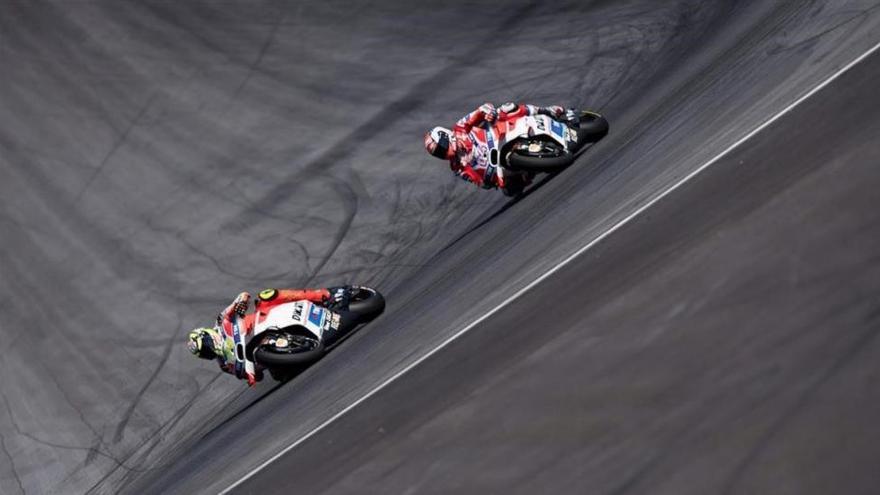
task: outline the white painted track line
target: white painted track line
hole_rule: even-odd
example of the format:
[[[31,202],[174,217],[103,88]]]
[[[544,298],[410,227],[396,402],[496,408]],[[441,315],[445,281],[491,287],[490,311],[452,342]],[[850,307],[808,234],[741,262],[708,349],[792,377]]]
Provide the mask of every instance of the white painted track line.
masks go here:
[[[880,43],[878,43],[805,94],[734,143],[710,160],[689,174],[585,245],[486,313],[445,340],[436,347],[385,380],[355,401],[253,469],[240,479],[222,491],[220,495],[227,494],[277,459],[304,442],[411,370],[490,317],[596,245],[674,191],[717,162],[736,148],[782,117],[879,49]]]

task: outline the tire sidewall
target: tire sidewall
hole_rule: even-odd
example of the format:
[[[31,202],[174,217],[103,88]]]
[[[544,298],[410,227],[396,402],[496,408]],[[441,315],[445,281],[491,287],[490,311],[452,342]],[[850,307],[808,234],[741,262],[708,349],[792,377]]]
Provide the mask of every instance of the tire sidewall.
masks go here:
[[[353,313],[358,319],[360,323],[369,321],[379,316],[385,310],[385,297],[378,291],[369,287],[357,287],[358,289],[367,291],[371,293],[370,297],[360,300],[350,302],[348,308],[348,312]]]
[[[268,368],[286,367],[297,366],[313,363],[322,357],[325,352],[324,343],[320,342],[317,348],[312,350],[303,352],[290,354],[280,353],[273,353],[258,346],[254,351],[254,361]]]

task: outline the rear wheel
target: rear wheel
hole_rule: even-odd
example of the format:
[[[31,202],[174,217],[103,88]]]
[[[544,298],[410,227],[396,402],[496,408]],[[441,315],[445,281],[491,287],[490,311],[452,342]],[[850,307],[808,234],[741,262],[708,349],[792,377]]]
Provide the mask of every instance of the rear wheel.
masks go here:
[[[254,360],[267,367],[288,367],[306,364],[316,361],[324,354],[324,345],[317,337],[281,331],[265,336],[254,352]]]

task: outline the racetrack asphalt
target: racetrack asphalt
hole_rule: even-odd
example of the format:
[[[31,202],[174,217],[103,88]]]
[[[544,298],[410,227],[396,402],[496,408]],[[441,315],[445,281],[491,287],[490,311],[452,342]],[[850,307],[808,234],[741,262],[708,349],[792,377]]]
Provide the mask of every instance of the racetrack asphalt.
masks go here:
[[[873,468],[880,453],[880,390],[876,385],[880,347],[880,210],[877,206],[880,187],[880,99],[874,97],[880,72],[880,52],[871,57],[663,200],[459,339],[232,490],[244,494],[337,493],[875,493],[880,481],[880,471]]]
[[[542,2],[439,2],[416,7],[392,0],[351,7],[345,2],[0,2],[0,67],[0,102],[1,238],[2,336],[11,350],[2,356],[4,414],[0,414],[0,493],[217,493],[393,375],[721,151],[880,40],[878,2],[557,2],[550,11]],[[841,153],[801,169],[796,161],[821,155],[823,136],[799,136],[819,148],[768,172],[770,181],[713,172],[612,238],[593,254],[562,294],[526,296],[532,309],[568,308],[565,294],[586,284],[577,307],[561,313],[554,338],[537,322],[498,340],[496,326],[463,338],[290,453],[291,462],[305,451],[319,458],[339,454],[325,439],[352,446],[331,479],[254,475],[257,485],[345,492],[498,490],[557,453],[574,454],[554,462],[591,462],[589,469],[523,487],[641,492],[662,485],[698,493],[723,470],[729,492],[791,487],[800,472],[807,492],[836,484],[857,490],[870,480],[872,390],[869,321],[875,279],[876,226],[863,194],[877,174],[858,158],[875,157],[858,138],[871,130],[872,106],[864,105],[865,123],[848,114],[849,136],[838,136]],[[251,391],[185,353],[185,329],[206,321],[240,289],[343,283],[375,284],[389,297],[389,311],[304,374],[278,388],[267,382]],[[421,133],[486,101],[512,100],[593,108],[609,116],[613,132],[570,168],[517,201],[468,187],[421,151]],[[535,409],[512,414],[523,390],[551,409],[534,431],[554,443],[535,457],[521,456],[521,421],[531,423]],[[498,447],[481,464],[456,448],[464,437]],[[429,374],[451,362],[472,374],[476,388]],[[602,401],[604,407],[574,418],[558,408]],[[812,425],[843,417],[812,445]],[[394,404],[383,399],[427,384],[432,388]],[[788,136],[761,148],[783,158]],[[510,429],[477,434],[506,416]],[[812,456],[831,452],[840,460],[819,466]],[[738,204],[718,200],[737,185]],[[785,278],[758,277],[786,265]],[[765,267],[747,246],[766,254]],[[711,449],[732,439],[735,449]],[[864,342],[864,354],[847,353]]]

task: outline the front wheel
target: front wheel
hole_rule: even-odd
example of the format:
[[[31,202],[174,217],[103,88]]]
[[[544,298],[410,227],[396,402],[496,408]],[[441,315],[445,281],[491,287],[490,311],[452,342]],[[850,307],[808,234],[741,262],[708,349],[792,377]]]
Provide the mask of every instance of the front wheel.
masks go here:
[[[316,337],[284,332],[279,332],[265,336],[254,352],[255,361],[269,368],[276,367],[288,367],[312,363],[321,357],[325,351],[323,342]]]
[[[574,161],[574,155],[557,142],[546,140],[534,139],[529,141],[521,141],[514,144],[507,156],[507,168],[516,171],[548,172],[552,172],[568,166]]]

